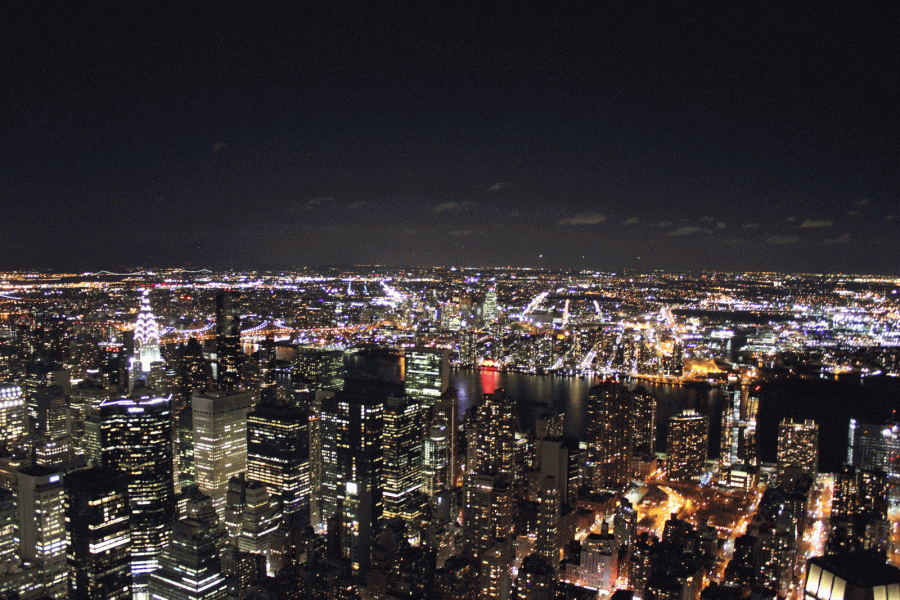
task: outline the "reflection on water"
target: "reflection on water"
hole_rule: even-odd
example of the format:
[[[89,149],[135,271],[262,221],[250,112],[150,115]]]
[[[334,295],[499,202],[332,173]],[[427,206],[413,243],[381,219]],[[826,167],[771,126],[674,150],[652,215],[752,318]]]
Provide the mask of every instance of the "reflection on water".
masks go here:
[[[566,433],[580,438],[583,432],[584,402],[591,387],[601,382],[598,377],[581,379],[576,377],[543,376],[506,372],[469,370],[451,370],[450,387],[458,394],[460,415],[475,404],[480,394],[502,388],[511,396],[518,400],[518,412],[522,428],[532,430],[536,415],[550,408],[566,413]],[[661,384],[631,381],[627,386],[633,390],[640,384],[657,398],[657,432],[656,451],[664,451],[668,418],[678,413],[685,408],[692,408],[710,417],[710,432],[709,447],[711,456],[718,456],[722,403],[722,395],[719,387],[703,383],[693,383],[686,385]]]

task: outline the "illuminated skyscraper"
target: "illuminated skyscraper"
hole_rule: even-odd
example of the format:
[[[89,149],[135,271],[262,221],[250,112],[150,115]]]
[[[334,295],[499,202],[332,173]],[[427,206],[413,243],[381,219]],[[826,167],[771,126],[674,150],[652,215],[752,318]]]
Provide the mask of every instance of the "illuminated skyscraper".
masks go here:
[[[91,600],[98,598],[113,600],[128,600],[132,598],[130,511],[127,495],[127,478],[124,473],[100,468],[93,468],[66,474],[64,481],[66,493],[66,527],[69,576],[69,600]]]
[[[463,513],[463,536],[466,549],[479,557],[494,544],[508,544],[511,549],[513,528],[514,500],[514,489],[508,475],[471,475],[467,476],[465,492],[465,509]]]
[[[704,469],[708,450],[708,417],[699,414],[693,409],[685,409],[681,414],[670,417],[667,442],[667,476],[670,481],[699,483]]]
[[[861,469],[873,470],[880,469],[893,476],[900,476],[900,423],[876,424],[859,423],[855,419],[851,419],[850,423],[848,445],[848,463]]]
[[[16,504],[16,494],[12,490],[0,487],[0,564],[7,564],[17,561],[19,547],[18,530],[18,510]]]
[[[442,490],[449,489],[449,464],[450,444],[449,435],[451,435],[443,421],[437,421],[431,427],[423,443],[423,463],[422,467],[423,479],[422,491],[430,497]]]
[[[725,404],[723,408],[720,458],[720,462],[723,467],[745,464],[755,465],[757,461],[756,440],[756,423],[754,405],[754,395],[750,393],[749,385],[729,385],[724,392]]]
[[[634,407],[632,420],[633,436],[633,454],[648,455],[653,454],[655,447],[656,419],[656,398],[646,390],[639,389],[634,392]]]
[[[420,489],[422,485],[422,445],[423,441],[422,408],[420,401],[409,396],[404,396],[399,398],[388,398],[385,403],[383,417],[383,485],[384,519],[402,517],[410,530],[418,524],[422,509]]]
[[[217,381],[221,390],[232,390],[240,381],[239,375],[241,366],[240,325],[241,318],[240,311],[240,296],[236,291],[218,291],[215,298],[216,306],[216,321]]]
[[[587,403],[587,414],[588,442],[593,461],[595,475],[593,484],[595,489],[618,489],[630,480],[631,473],[630,466],[632,451],[634,397],[625,387],[615,383],[605,383],[591,388]]]
[[[475,407],[472,422],[470,423],[469,452],[467,464],[467,474],[503,474],[515,478],[515,435],[516,429],[515,400],[506,394],[505,390],[498,389],[491,393],[482,394],[479,404]]]
[[[160,350],[160,331],[155,317],[150,306],[149,297],[150,290],[148,289],[143,292],[140,309],[134,331],[134,340],[135,346],[132,367],[132,385],[135,379],[146,379],[151,369],[152,363],[162,361]]]
[[[447,391],[449,386],[449,350],[445,348],[416,347],[405,350],[405,362],[406,368],[405,379],[406,393],[413,397],[421,400],[426,407],[430,407],[436,403],[437,398]]]
[[[245,391],[198,392],[192,396],[194,456],[194,467],[197,485],[202,492],[210,496],[219,518],[224,518],[225,497],[229,480],[234,476],[247,470],[247,415],[252,402],[252,393]]]
[[[300,347],[294,360],[296,372],[302,384],[306,386],[311,392],[324,389],[337,391],[342,388],[344,376],[343,351],[337,350],[326,350],[319,348]]]
[[[554,572],[557,570],[560,559],[560,550],[562,546],[560,538],[560,521],[562,513],[561,493],[555,477],[549,476],[543,478],[538,499],[537,522],[537,534],[536,553],[542,557],[550,565]]]
[[[143,584],[143,577],[157,568],[160,554],[168,543],[175,512],[171,399],[145,396],[130,398],[112,399],[101,403],[101,430],[102,464],[104,468],[118,471],[126,474],[130,508],[132,573],[136,585]]]
[[[814,421],[808,419],[803,422],[794,422],[791,418],[786,418],[780,423],[779,430],[777,460],[778,470],[780,474],[790,467],[799,467],[815,478],[818,472],[818,427]]]
[[[186,518],[175,523],[171,542],[162,555],[159,569],[150,577],[149,594],[150,600],[223,600],[227,595],[227,586],[221,571],[221,562],[219,553],[208,530],[206,522],[193,518]]]
[[[25,436],[27,426],[26,417],[25,396],[20,386],[10,383],[1,383],[0,388],[0,439],[8,445],[14,445],[16,441],[20,440]]]
[[[271,496],[280,500],[285,515],[290,516],[297,527],[304,527],[310,523],[310,420],[308,411],[297,407],[267,403],[258,405],[247,415],[247,478],[264,484]]]
[[[18,494],[19,554],[20,560],[36,564],[39,579],[45,594],[53,598],[60,598],[66,596],[68,585],[66,550],[65,507],[65,495],[61,471],[37,465],[20,469],[17,474]]]

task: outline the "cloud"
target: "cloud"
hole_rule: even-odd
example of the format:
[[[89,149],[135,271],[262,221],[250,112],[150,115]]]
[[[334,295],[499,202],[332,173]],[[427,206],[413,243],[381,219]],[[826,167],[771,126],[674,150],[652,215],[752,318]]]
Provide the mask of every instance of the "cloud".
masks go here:
[[[846,243],[851,241],[852,239],[849,234],[846,233],[841,236],[837,238],[832,239],[830,238],[823,240],[823,244],[841,244]]]
[[[887,215],[885,218],[886,221],[893,221],[895,217],[891,214],[892,215]]]
[[[718,221],[716,224],[716,229],[724,229],[727,227],[726,223],[722,221]]]
[[[791,222],[795,222],[796,220],[796,218],[792,216],[786,219],[786,221]]]
[[[493,191],[497,191],[502,189],[510,185],[509,183],[499,182],[489,185],[487,189]]]
[[[692,226],[683,226],[675,230],[671,231],[666,234],[668,236],[679,236],[690,235],[701,231],[700,227]]]
[[[212,151],[214,152],[218,152],[227,148],[228,147],[226,143],[222,142],[217,142],[212,145]]]
[[[469,236],[474,234],[474,230],[468,229],[466,230],[459,230],[449,231],[449,234],[452,235],[460,237],[464,237]]]
[[[348,207],[350,209],[356,209],[371,205],[370,204],[370,202],[366,201],[359,201],[351,203]]]
[[[817,228],[830,227],[834,224],[832,221],[822,220],[812,220],[807,218],[801,223],[800,228]]]
[[[741,228],[746,229],[755,229],[760,227],[760,224],[755,222],[749,222],[741,225]]]
[[[778,234],[770,236],[766,239],[767,243],[777,245],[784,245],[795,244],[799,242],[799,237],[797,236],[783,235]]]
[[[854,206],[860,207],[864,207],[870,205],[871,201],[867,198],[863,198],[858,201],[854,203]]]
[[[855,210],[851,210],[847,211],[848,216],[849,215],[858,215],[860,214],[859,211]]]
[[[673,224],[671,221],[667,221],[663,220],[665,221],[660,221],[657,225],[659,226],[657,227],[663,228],[667,227]]]
[[[700,220],[702,222],[711,222],[715,221],[715,219],[711,217],[707,216],[703,216]]]
[[[595,225],[604,222],[606,218],[605,215],[593,212],[584,212],[572,217],[556,221],[558,225]]]
[[[447,212],[458,212],[478,205],[477,203],[471,202],[451,202],[453,201],[440,204],[432,208],[432,212],[438,213]]]
[[[331,196],[327,197],[317,197],[306,200],[304,207],[311,210],[318,206],[330,203],[335,201],[335,198]]]
[[[510,217],[521,217],[522,215],[523,214],[519,211],[517,210],[513,210],[508,213],[509,218]]]
[[[626,220],[621,224],[626,225],[638,224],[639,220],[635,217],[631,217]]]
[[[746,243],[745,240],[737,238],[729,238],[731,239],[727,239],[723,240],[723,243],[727,245],[742,245]]]

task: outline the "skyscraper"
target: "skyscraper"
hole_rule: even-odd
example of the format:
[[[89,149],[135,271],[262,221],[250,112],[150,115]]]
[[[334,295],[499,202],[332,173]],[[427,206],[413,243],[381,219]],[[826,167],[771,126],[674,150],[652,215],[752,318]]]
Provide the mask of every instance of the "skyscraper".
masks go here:
[[[587,402],[587,415],[588,443],[591,450],[595,472],[594,489],[616,489],[626,484],[630,479],[631,474],[630,465],[632,453],[633,433],[634,396],[623,386],[617,383],[607,382],[591,389]]]
[[[247,414],[252,402],[252,394],[246,391],[230,391],[202,392],[196,391],[192,397],[194,457],[194,467],[198,488],[211,497],[219,518],[224,518],[225,497],[229,479],[247,470]]]
[[[415,398],[420,399],[425,406],[429,407],[435,404],[437,398],[447,391],[449,386],[449,350],[444,348],[414,347],[405,350],[405,357],[406,371],[405,375],[406,393]]]
[[[146,289],[143,293],[139,312],[134,331],[134,340],[135,346],[132,367],[132,386],[135,378],[146,380],[151,369],[151,365],[162,360],[160,350],[160,331],[154,315],[150,306],[149,297],[150,290]]]
[[[893,476],[900,476],[900,424],[896,423],[876,424],[861,423],[854,419],[850,419],[848,446],[848,463],[861,469],[873,470],[880,469]]]
[[[681,414],[670,417],[667,441],[667,476],[669,480],[680,482],[699,482],[704,469],[708,450],[708,418],[704,415],[700,415],[693,409],[686,409]]]
[[[240,337],[241,333],[240,326],[240,295],[234,291],[221,290],[215,296],[216,308],[216,323],[217,381],[221,390],[230,390],[237,386],[240,381],[241,356]]]
[[[113,600],[132,600],[131,557],[131,539],[129,519],[130,510],[127,497],[127,478],[124,473],[97,468],[86,469],[65,475],[66,506],[65,510],[69,580],[69,600],[91,600],[98,598]]]
[[[632,422],[633,434],[633,454],[648,455],[653,454],[655,447],[656,418],[656,398],[643,388],[634,391],[634,406]]]
[[[788,467],[799,467],[815,478],[818,472],[818,427],[814,421],[808,419],[802,422],[795,422],[789,418],[785,418],[781,423],[779,428],[777,462],[779,474],[783,474]]]
[[[221,572],[221,560],[205,522],[194,518],[186,518],[175,523],[171,542],[162,555],[159,569],[150,577],[149,592],[150,600],[223,600],[228,590]]]
[[[25,396],[20,386],[10,383],[1,383],[0,388],[0,439],[8,445],[13,445],[24,437],[27,425],[26,418]]]
[[[422,408],[420,401],[409,396],[389,398],[385,401],[383,417],[383,485],[384,519],[402,517],[410,529],[417,526],[422,510],[420,489],[422,485],[422,445],[423,441]]]
[[[264,484],[271,496],[280,500],[285,515],[292,518],[296,526],[303,527],[310,524],[310,423],[309,412],[299,407],[279,405],[272,403],[260,403],[247,415],[247,478]]]
[[[422,487],[423,492],[430,497],[441,491],[450,487],[449,473],[450,457],[450,444],[449,435],[453,434],[447,430],[446,424],[442,421],[437,421],[431,427],[423,442]]]
[[[38,570],[40,582],[46,595],[54,598],[65,597],[68,585],[66,551],[65,508],[65,495],[62,478],[62,471],[36,465],[20,469],[17,474],[18,493],[19,555],[23,561],[34,563]]]
[[[503,474],[515,478],[515,435],[516,429],[515,400],[506,394],[505,390],[498,389],[491,393],[482,394],[479,403],[475,408],[469,430],[469,454],[467,464],[467,474]]]
[[[143,577],[157,568],[160,554],[169,541],[170,530],[175,514],[171,399],[148,396],[113,399],[101,403],[101,439],[103,468],[124,472],[127,478],[128,498],[131,509],[131,550],[132,572],[136,585],[143,584]]]

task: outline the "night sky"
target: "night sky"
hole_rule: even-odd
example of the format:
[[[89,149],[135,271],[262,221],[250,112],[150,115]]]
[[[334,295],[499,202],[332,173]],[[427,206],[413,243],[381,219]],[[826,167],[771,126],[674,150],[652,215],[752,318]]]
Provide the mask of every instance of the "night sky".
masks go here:
[[[235,12],[224,3],[177,11],[124,7],[113,13],[91,13],[76,2],[46,13],[22,3],[6,11],[0,30],[4,98],[0,142],[1,269],[93,269],[132,266],[277,267],[350,264],[569,267],[611,270],[769,270],[900,274],[900,117],[900,8],[897,2],[799,3],[791,9],[758,3],[699,4],[686,12],[676,3],[630,3],[624,12],[597,5],[589,12],[560,12],[556,4],[482,3],[467,6],[398,2],[360,12],[357,5],[298,3],[296,12]]]

